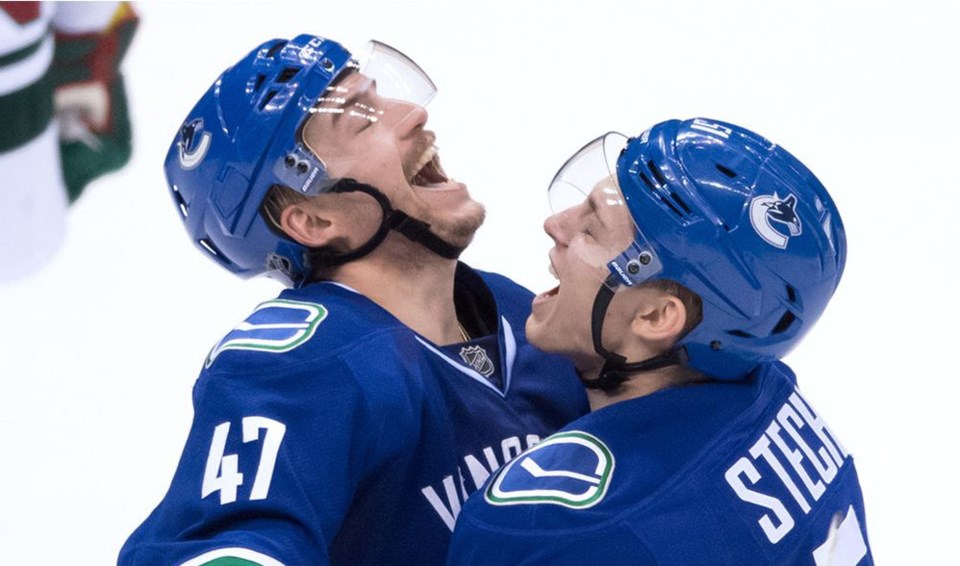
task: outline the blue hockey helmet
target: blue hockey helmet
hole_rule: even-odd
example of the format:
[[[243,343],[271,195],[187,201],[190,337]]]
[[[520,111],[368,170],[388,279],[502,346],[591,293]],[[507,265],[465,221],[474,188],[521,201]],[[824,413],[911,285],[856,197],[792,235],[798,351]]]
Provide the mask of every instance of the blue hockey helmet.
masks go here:
[[[846,259],[846,238],[839,211],[830,195],[814,174],[785,149],[744,128],[724,122],[697,118],[661,122],[634,139],[613,132],[588,144],[564,165],[550,186],[550,200],[555,213],[597,191],[605,191],[604,198],[593,200],[603,206],[624,207],[632,220],[632,233],[614,248],[589,254],[606,288],[605,310],[611,293],[649,280],[663,279],[676,280],[702,299],[702,321],[680,340],[674,352],[684,352],[679,361],[716,378],[739,379],[758,363],[785,356],[821,315],[839,283]],[[594,342],[599,354],[607,356],[599,341],[598,309],[594,306]],[[612,362],[606,357],[611,370],[631,369],[624,359]]]
[[[360,61],[338,42],[305,33],[290,40],[276,39],[265,42],[227,70],[210,86],[187,116],[169,148],[164,165],[169,190],[190,238],[201,251],[220,265],[243,278],[265,273],[287,284],[298,284],[310,273],[305,247],[268,226],[260,211],[262,201],[273,185],[285,186],[305,195],[316,195],[333,187],[338,180],[330,177],[321,156],[315,155],[301,140],[301,127],[322,101],[324,112],[345,112],[335,105],[348,103],[348,97],[334,89],[337,80],[354,70],[370,77],[383,97],[402,99],[423,107],[437,90],[425,73],[402,53],[379,42],[370,42],[367,54]]]

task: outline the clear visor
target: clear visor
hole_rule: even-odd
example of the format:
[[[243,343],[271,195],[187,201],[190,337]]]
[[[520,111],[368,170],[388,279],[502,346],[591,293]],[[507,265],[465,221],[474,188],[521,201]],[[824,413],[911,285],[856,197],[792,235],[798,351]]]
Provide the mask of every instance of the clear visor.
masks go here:
[[[555,228],[573,253],[606,284],[614,290],[623,286],[633,286],[654,277],[662,271],[662,263],[634,221],[617,179],[617,159],[628,144],[628,138],[622,134],[611,132],[590,142],[566,162],[555,176],[548,190]]]
[[[392,132],[399,136],[423,126],[427,118],[425,107],[436,94],[437,88],[425,72],[403,53],[383,43],[370,41],[315,101],[300,125],[297,146],[272,168],[280,181],[304,194],[318,194],[324,192],[342,178],[351,178],[374,185],[384,182],[370,177],[371,161],[377,161],[387,172],[395,172],[401,181],[412,176],[422,157],[433,144],[433,134],[423,134],[417,143],[407,144],[403,149],[406,153],[391,155],[372,155],[383,143],[385,136],[375,137],[385,132]]]
[[[376,81],[378,94],[383,98],[404,101],[424,108],[437,93],[437,88],[427,74],[412,60],[398,50],[383,43],[374,40],[367,43],[362,54],[357,57],[360,73]]]
[[[404,134],[426,120],[425,107],[437,93],[435,85],[423,70],[403,53],[383,43],[371,40],[362,51],[361,55],[348,66],[315,102],[301,134],[302,142],[321,160],[329,178],[357,177],[350,169],[353,162],[365,159],[364,144],[370,144],[370,134],[388,129]],[[307,121],[316,122],[308,127]]]

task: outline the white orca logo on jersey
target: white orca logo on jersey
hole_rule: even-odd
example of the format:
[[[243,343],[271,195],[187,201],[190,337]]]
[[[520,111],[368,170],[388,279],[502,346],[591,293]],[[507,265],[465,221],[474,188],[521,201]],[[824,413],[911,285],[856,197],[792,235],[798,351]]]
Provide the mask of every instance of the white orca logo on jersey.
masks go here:
[[[294,349],[306,342],[312,337],[320,323],[326,318],[328,311],[323,305],[298,301],[277,299],[260,304],[247,319],[238,325],[214,347],[208,356],[205,367],[209,367],[223,351],[232,349],[241,350],[260,351],[270,353],[283,353]]]
[[[514,459],[501,469],[484,493],[485,500],[492,505],[552,504],[575,509],[587,509],[599,503],[605,496],[611,480],[615,465],[614,455],[600,439],[584,431],[570,431],[553,435]]]
[[[781,249],[785,249],[790,237],[797,236],[802,233],[802,225],[800,219],[796,214],[795,209],[797,202],[797,197],[792,194],[781,200],[775,192],[773,195],[763,195],[755,197],[751,202],[749,211],[751,223],[758,235],[769,244]],[[773,222],[786,227],[787,235],[775,228]]]
[[[205,156],[210,146],[211,138],[211,134],[203,130],[203,118],[197,118],[184,125],[181,129],[178,145],[179,155],[179,161],[182,168],[187,170],[192,169],[199,165]]]
[[[479,373],[485,377],[490,377],[493,373],[495,369],[493,362],[482,347],[476,346],[465,347],[461,348],[459,355],[466,363]]]

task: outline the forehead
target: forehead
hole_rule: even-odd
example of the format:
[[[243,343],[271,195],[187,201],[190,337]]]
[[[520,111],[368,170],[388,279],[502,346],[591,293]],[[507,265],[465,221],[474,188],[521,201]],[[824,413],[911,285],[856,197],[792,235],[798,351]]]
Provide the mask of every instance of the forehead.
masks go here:
[[[376,122],[382,113],[370,100],[375,94],[375,81],[357,71],[351,71],[338,78],[315,103],[303,125],[302,140],[319,156],[320,147],[328,144],[337,145],[341,144],[354,136],[357,123]],[[328,152],[329,148],[322,149]]]
[[[618,239],[625,236],[632,236],[635,230],[633,219],[628,209],[617,184],[611,177],[605,177],[596,183],[587,198],[587,204],[592,212],[607,229]]]
[[[610,177],[605,177],[596,183],[590,192],[587,198],[587,202],[592,210],[605,221],[615,221],[619,223],[626,221],[630,221],[630,216],[623,198],[616,182]]]
[[[316,102],[311,112],[315,114],[325,114],[335,117],[343,114],[343,109],[355,103],[358,99],[374,92],[376,87],[376,81],[356,71],[352,70],[337,78]]]
[[[368,83],[373,82],[371,78],[354,69],[350,69],[342,74],[332,83],[329,89],[342,89],[355,90]]]
[[[624,205],[619,189],[615,180],[611,176],[607,176],[600,179],[591,189],[588,199],[595,208],[601,206],[609,207]]]

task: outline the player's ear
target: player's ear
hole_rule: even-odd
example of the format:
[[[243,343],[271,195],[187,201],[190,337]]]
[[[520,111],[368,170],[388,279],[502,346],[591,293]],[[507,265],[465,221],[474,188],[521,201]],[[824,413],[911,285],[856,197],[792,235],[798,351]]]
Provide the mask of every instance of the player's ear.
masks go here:
[[[655,290],[647,290],[642,301],[638,302],[631,324],[631,331],[648,342],[671,344],[678,339],[685,325],[687,317],[687,310],[681,299],[671,294]]]
[[[287,206],[280,214],[280,226],[285,233],[297,242],[307,247],[313,248],[325,246],[338,237],[336,224],[331,221],[332,215],[327,213],[326,209],[317,203],[315,199],[307,199]]]

